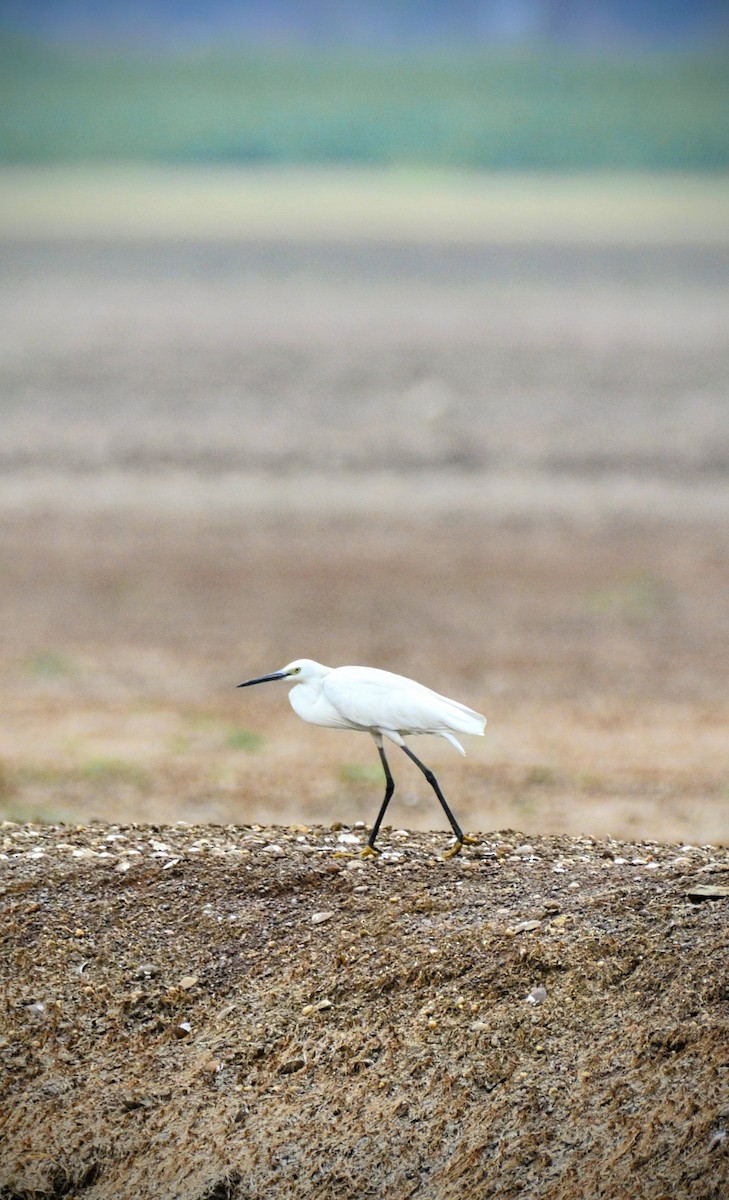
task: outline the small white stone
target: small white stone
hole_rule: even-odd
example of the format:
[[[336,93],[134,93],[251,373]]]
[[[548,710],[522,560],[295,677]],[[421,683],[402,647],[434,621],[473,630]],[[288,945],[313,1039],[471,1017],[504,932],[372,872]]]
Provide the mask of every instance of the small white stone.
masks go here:
[[[546,988],[540,985],[533,989],[526,998],[527,1003],[534,1005],[539,1005],[543,1003],[547,996]]]

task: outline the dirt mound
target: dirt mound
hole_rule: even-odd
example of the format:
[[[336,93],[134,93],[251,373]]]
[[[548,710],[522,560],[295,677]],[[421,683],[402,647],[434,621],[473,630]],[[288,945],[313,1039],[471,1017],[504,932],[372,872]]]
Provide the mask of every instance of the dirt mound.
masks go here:
[[[164,1198],[171,1200],[242,1200],[261,1196],[376,1197],[670,1197],[705,1200],[725,1194],[729,1154],[727,938],[729,850],[577,838],[531,838],[508,831],[491,835],[457,860],[443,860],[447,835],[389,831],[378,861],[359,859],[363,828],[35,826],[8,824],[2,828],[3,992],[0,1050],[3,1063],[0,1193],[4,1200]]]

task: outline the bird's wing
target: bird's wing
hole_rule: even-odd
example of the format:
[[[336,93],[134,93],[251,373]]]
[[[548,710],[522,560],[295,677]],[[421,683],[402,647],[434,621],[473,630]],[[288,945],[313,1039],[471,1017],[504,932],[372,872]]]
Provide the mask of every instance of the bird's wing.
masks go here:
[[[330,672],[323,681],[322,690],[329,702],[351,723],[365,729],[395,730],[402,733],[439,732],[455,729],[464,732],[482,732],[482,728],[474,728],[474,721],[482,721],[477,714],[415,682],[399,675],[373,668],[343,667]]]

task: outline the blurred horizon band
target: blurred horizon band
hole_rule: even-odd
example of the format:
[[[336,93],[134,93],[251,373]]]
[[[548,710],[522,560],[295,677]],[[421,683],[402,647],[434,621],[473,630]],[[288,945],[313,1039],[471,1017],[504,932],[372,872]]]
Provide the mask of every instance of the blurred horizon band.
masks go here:
[[[729,243],[729,174],[617,172],[523,173],[339,167],[241,167],[162,166],[135,164],[0,167],[0,238],[145,238],[365,240],[400,241],[616,243],[713,245]]]
[[[488,171],[677,171],[720,172],[729,170],[729,78],[725,47],[702,53],[580,51],[544,47],[518,50],[449,47],[388,54],[349,49],[249,49],[217,45],[157,53],[137,47],[59,44],[12,36],[0,28],[0,162],[6,165],[123,162],[181,165],[418,167]]]

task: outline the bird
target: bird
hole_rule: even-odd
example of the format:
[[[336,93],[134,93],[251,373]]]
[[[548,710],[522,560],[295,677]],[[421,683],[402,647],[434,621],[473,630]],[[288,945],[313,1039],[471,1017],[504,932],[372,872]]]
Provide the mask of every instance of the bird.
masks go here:
[[[478,840],[464,834],[449,806],[432,771],[418,758],[404,741],[406,735],[433,734],[447,739],[462,755],[466,753],[454,734],[459,733],[483,735],[487,719],[461,703],[446,697],[411,679],[378,668],[350,665],[332,668],[310,659],[296,659],[281,669],[236,685],[241,688],[278,680],[286,680],[293,684],[289,694],[290,703],[297,715],[307,722],[324,727],[369,732],[375,741],[385,774],[386,788],[382,804],[362,854],[379,855],[376,840],[387,808],[396,787],[384,748],[384,738],[397,745],[422,771],[443,809],[455,836],[455,843],[446,853],[446,857],[456,856],[465,844],[478,844]]]

